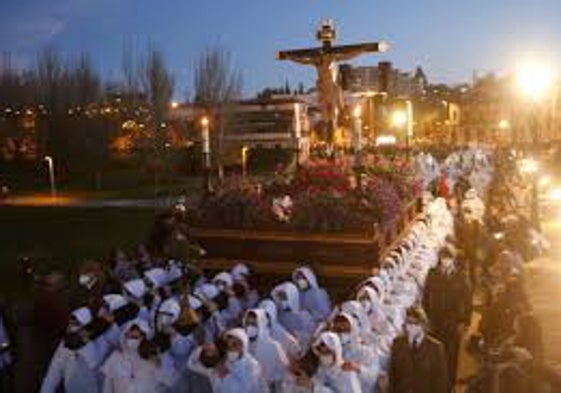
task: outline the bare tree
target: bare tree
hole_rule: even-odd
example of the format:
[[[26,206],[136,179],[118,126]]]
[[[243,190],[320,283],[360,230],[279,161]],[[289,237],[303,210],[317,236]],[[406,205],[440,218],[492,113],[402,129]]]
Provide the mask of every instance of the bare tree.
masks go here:
[[[194,102],[204,107],[208,113],[214,113],[214,122],[217,126],[218,131],[215,142],[216,149],[215,160],[218,167],[220,178],[223,173],[222,164],[222,156],[224,135],[231,118],[232,108],[232,104],[241,97],[242,84],[242,80],[240,71],[234,67],[231,56],[229,51],[220,46],[214,46],[206,49],[202,52],[195,66],[194,75]]]
[[[174,89],[174,77],[167,67],[163,54],[158,50],[150,48],[143,62],[141,82],[145,93],[152,109],[152,136],[149,140],[152,153],[150,157],[154,167],[154,172],[155,192],[157,193],[159,182],[160,171],[165,166],[167,159],[166,149],[167,135],[167,128],[166,119]]]
[[[139,102],[136,102],[136,96],[140,90],[140,85],[141,72],[138,59],[135,57],[132,45],[130,43],[126,43],[123,47],[122,62],[121,66],[124,79],[124,88],[126,103],[129,105],[134,107]]]
[[[195,94],[194,101],[199,104],[213,106],[234,101],[240,98],[242,83],[241,74],[233,65],[230,53],[224,47],[216,46],[205,49],[195,65],[194,82]]]
[[[46,48],[38,54],[36,65],[36,72],[38,87],[38,102],[42,103],[48,106],[51,111],[56,111],[60,109],[61,85],[61,81],[64,70],[63,64],[60,56],[58,52],[51,48]]]
[[[100,101],[101,82],[99,77],[93,66],[90,56],[86,53],[82,53],[79,58],[78,61],[73,70],[73,86],[76,91],[76,104],[80,105],[84,105]]]

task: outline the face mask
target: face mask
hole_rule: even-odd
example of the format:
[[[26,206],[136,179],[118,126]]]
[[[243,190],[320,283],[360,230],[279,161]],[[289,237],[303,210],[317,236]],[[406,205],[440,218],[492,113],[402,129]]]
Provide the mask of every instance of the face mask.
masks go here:
[[[407,335],[410,342],[417,341],[423,334],[423,329],[421,325],[417,324],[407,323],[409,324],[405,324],[405,330]]]
[[[79,278],[79,284],[82,286],[86,287],[87,289],[91,289],[94,285],[96,281],[95,277],[94,277],[90,275],[80,275]]]
[[[366,300],[361,300],[360,302],[362,306],[366,313],[370,313],[372,309],[372,303]]]
[[[304,290],[308,289],[309,285],[307,280],[303,278],[300,278],[296,280],[296,283],[298,287],[300,290]]]
[[[333,355],[329,354],[324,354],[326,355],[320,355],[319,357],[320,363],[324,366],[328,366],[332,365],[334,361],[333,359]]]
[[[340,333],[339,335],[341,343],[344,346],[350,344],[351,340],[351,336],[350,333]]]
[[[227,361],[231,363],[237,361],[240,357],[240,353],[237,351],[228,351],[226,357],[227,357]]]
[[[441,260],[442,270],[447,273],[453,272],[452,271],[454,267],[454,260],[450,258],[445,258]]]
[[[280,308],[283,311],[290,311],[290,302],[289,304],[288,300],[282,300],[279,302]]]
[[[74,333],[78,332],[81,328],[81,326],[73,323],[72,323],[68,325],[68,327],[67,331],[70,333]]]
[[[141,340],[139,339],[126,339],[125,342],[125,348],[130,351],[137,351],[140,345]]]
[[[259,332],[257,327],[253,325],[250,325],[246,326],[246,332],[248,336],[250,339],[254,339],[257,338]]]

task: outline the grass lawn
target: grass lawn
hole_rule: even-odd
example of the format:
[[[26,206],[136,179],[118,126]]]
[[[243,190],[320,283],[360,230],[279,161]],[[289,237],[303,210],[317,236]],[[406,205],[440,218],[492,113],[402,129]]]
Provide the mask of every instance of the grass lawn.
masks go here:
[[[38,271],[45,271],[54,267],[66,273],[73,273],[78,265],[86,258],[105,258],[112,248],[118,246],[130,250],[146,239],[155,215],[154,209],[140,208],[112,208],[42,207],[0,207],[0,293],[18,293],[20,289],[19,277],[16,267],[17,258],[23,255],[30,255],[37,261]]]

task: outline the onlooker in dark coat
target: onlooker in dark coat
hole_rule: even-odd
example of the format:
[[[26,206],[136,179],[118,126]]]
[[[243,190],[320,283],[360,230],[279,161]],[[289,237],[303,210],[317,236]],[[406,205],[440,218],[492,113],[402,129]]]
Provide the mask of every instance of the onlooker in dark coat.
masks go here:
[[[449,393],[449,381],[443,344],[427,334],[428,320],[422,309],[418,308],[408,309],[405,325],[406,335],[397,338],[393,343],[389,373],[389,393]]]
[[[451,388],[455,382],[459,348],[462,327],[469,324],[471,316],[471,294],[467,278],[463,272],[456,267],[451,252],[444,248],[440,255],[439,265],[429,273],[424,294],[423,306],[427,313],[431,326],[431,333],[445,345]]]

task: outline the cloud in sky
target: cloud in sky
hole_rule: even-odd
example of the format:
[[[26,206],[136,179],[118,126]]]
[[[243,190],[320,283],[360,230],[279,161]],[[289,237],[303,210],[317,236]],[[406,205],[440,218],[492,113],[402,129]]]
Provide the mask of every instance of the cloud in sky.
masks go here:
[[[6,38],[8,49],[18,51],[32,49],[38,46],[47,45],[63,32],[73,20],[88,12],[93,7],[101,3],[105,3],[109,0],[33,0],[28,3],[10,5],[11,9],[3,11],[4,16],[0,20],[0,35]]]

